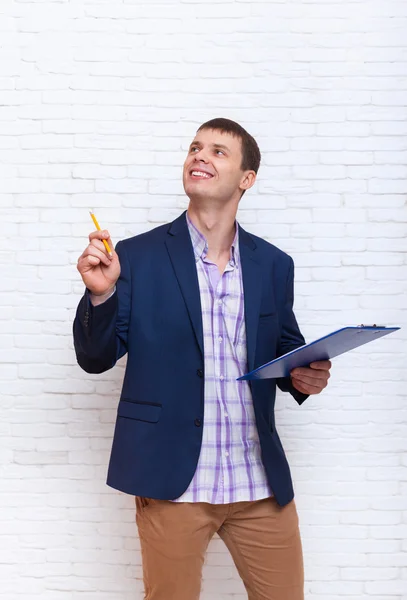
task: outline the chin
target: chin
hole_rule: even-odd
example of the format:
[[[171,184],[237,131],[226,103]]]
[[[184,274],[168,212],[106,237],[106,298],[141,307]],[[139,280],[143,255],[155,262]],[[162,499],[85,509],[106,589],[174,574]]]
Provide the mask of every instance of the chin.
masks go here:
[[[187,196],[191,199],[196,200],[203,199],[209,196],[207,191],[199,188],[197,185],[191,184],[193,185],[184,184],[184,190]]]
[[[185,190],[185,192],[190,201],[196,203],[194,204],[199,204],[206,201],[205,200],[210,197],[205,194],[200,193],[195,190],[194,191],[190,190]]]

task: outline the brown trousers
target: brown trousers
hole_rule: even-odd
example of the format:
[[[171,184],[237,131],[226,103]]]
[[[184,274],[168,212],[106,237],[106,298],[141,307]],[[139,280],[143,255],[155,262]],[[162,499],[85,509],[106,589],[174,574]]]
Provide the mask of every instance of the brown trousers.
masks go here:
[[[202,571],[206,550],[213,535],[217,532],[229,549],[248,594],[248,600],[304,600],[304,576],[302,550],[296,507],[294,500],[284,507],[279,506],[274,497],[252,502],[241,502],[219,505],[204,503],[174,503],[170,501],[136,497],[136,518],[141,546],[145,592],[144,600],[198,600],[200,595]]]

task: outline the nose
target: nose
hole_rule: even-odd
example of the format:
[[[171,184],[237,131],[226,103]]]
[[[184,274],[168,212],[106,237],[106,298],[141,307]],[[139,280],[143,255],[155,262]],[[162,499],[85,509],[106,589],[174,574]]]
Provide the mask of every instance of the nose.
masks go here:
[[[202,147],[198,152],[194,154],[194,160],[195,162],[199,162],[201,161],[205,163],[209,162],[208,161],[207,158],[205,154],[205,151]]]

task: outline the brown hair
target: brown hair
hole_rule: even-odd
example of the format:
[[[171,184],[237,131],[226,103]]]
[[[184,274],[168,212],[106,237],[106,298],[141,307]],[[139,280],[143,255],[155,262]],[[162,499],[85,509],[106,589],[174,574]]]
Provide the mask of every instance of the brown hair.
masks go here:
[[[216,118],[202,124],[197,131],[198,132],[204,129],[208,129],[220,131],[222,133],[228,133],[235,137],[241,138],[242,156],[241,168],[243,171],[252,170],[257,174],[260,165],[261,155],[258,145],[254,138],[238,123],[229,119],[223,118]],[[245,192],[243,190],[242,196]]]

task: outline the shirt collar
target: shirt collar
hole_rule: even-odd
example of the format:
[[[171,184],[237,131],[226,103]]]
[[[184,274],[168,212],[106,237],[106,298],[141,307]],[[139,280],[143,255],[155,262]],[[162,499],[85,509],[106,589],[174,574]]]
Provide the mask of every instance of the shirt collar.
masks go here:
[[[198,230],[189,217],[188,212],[186,212],[186,219],[192,243],[196,262],[201,258],[203,259],[206,257],[208,250],[208,245],[205,236]],[[234,239],[231,246],[231,262],[234,266],[239,259],[239,226],[237,221],[235,221],[236,231]]]

